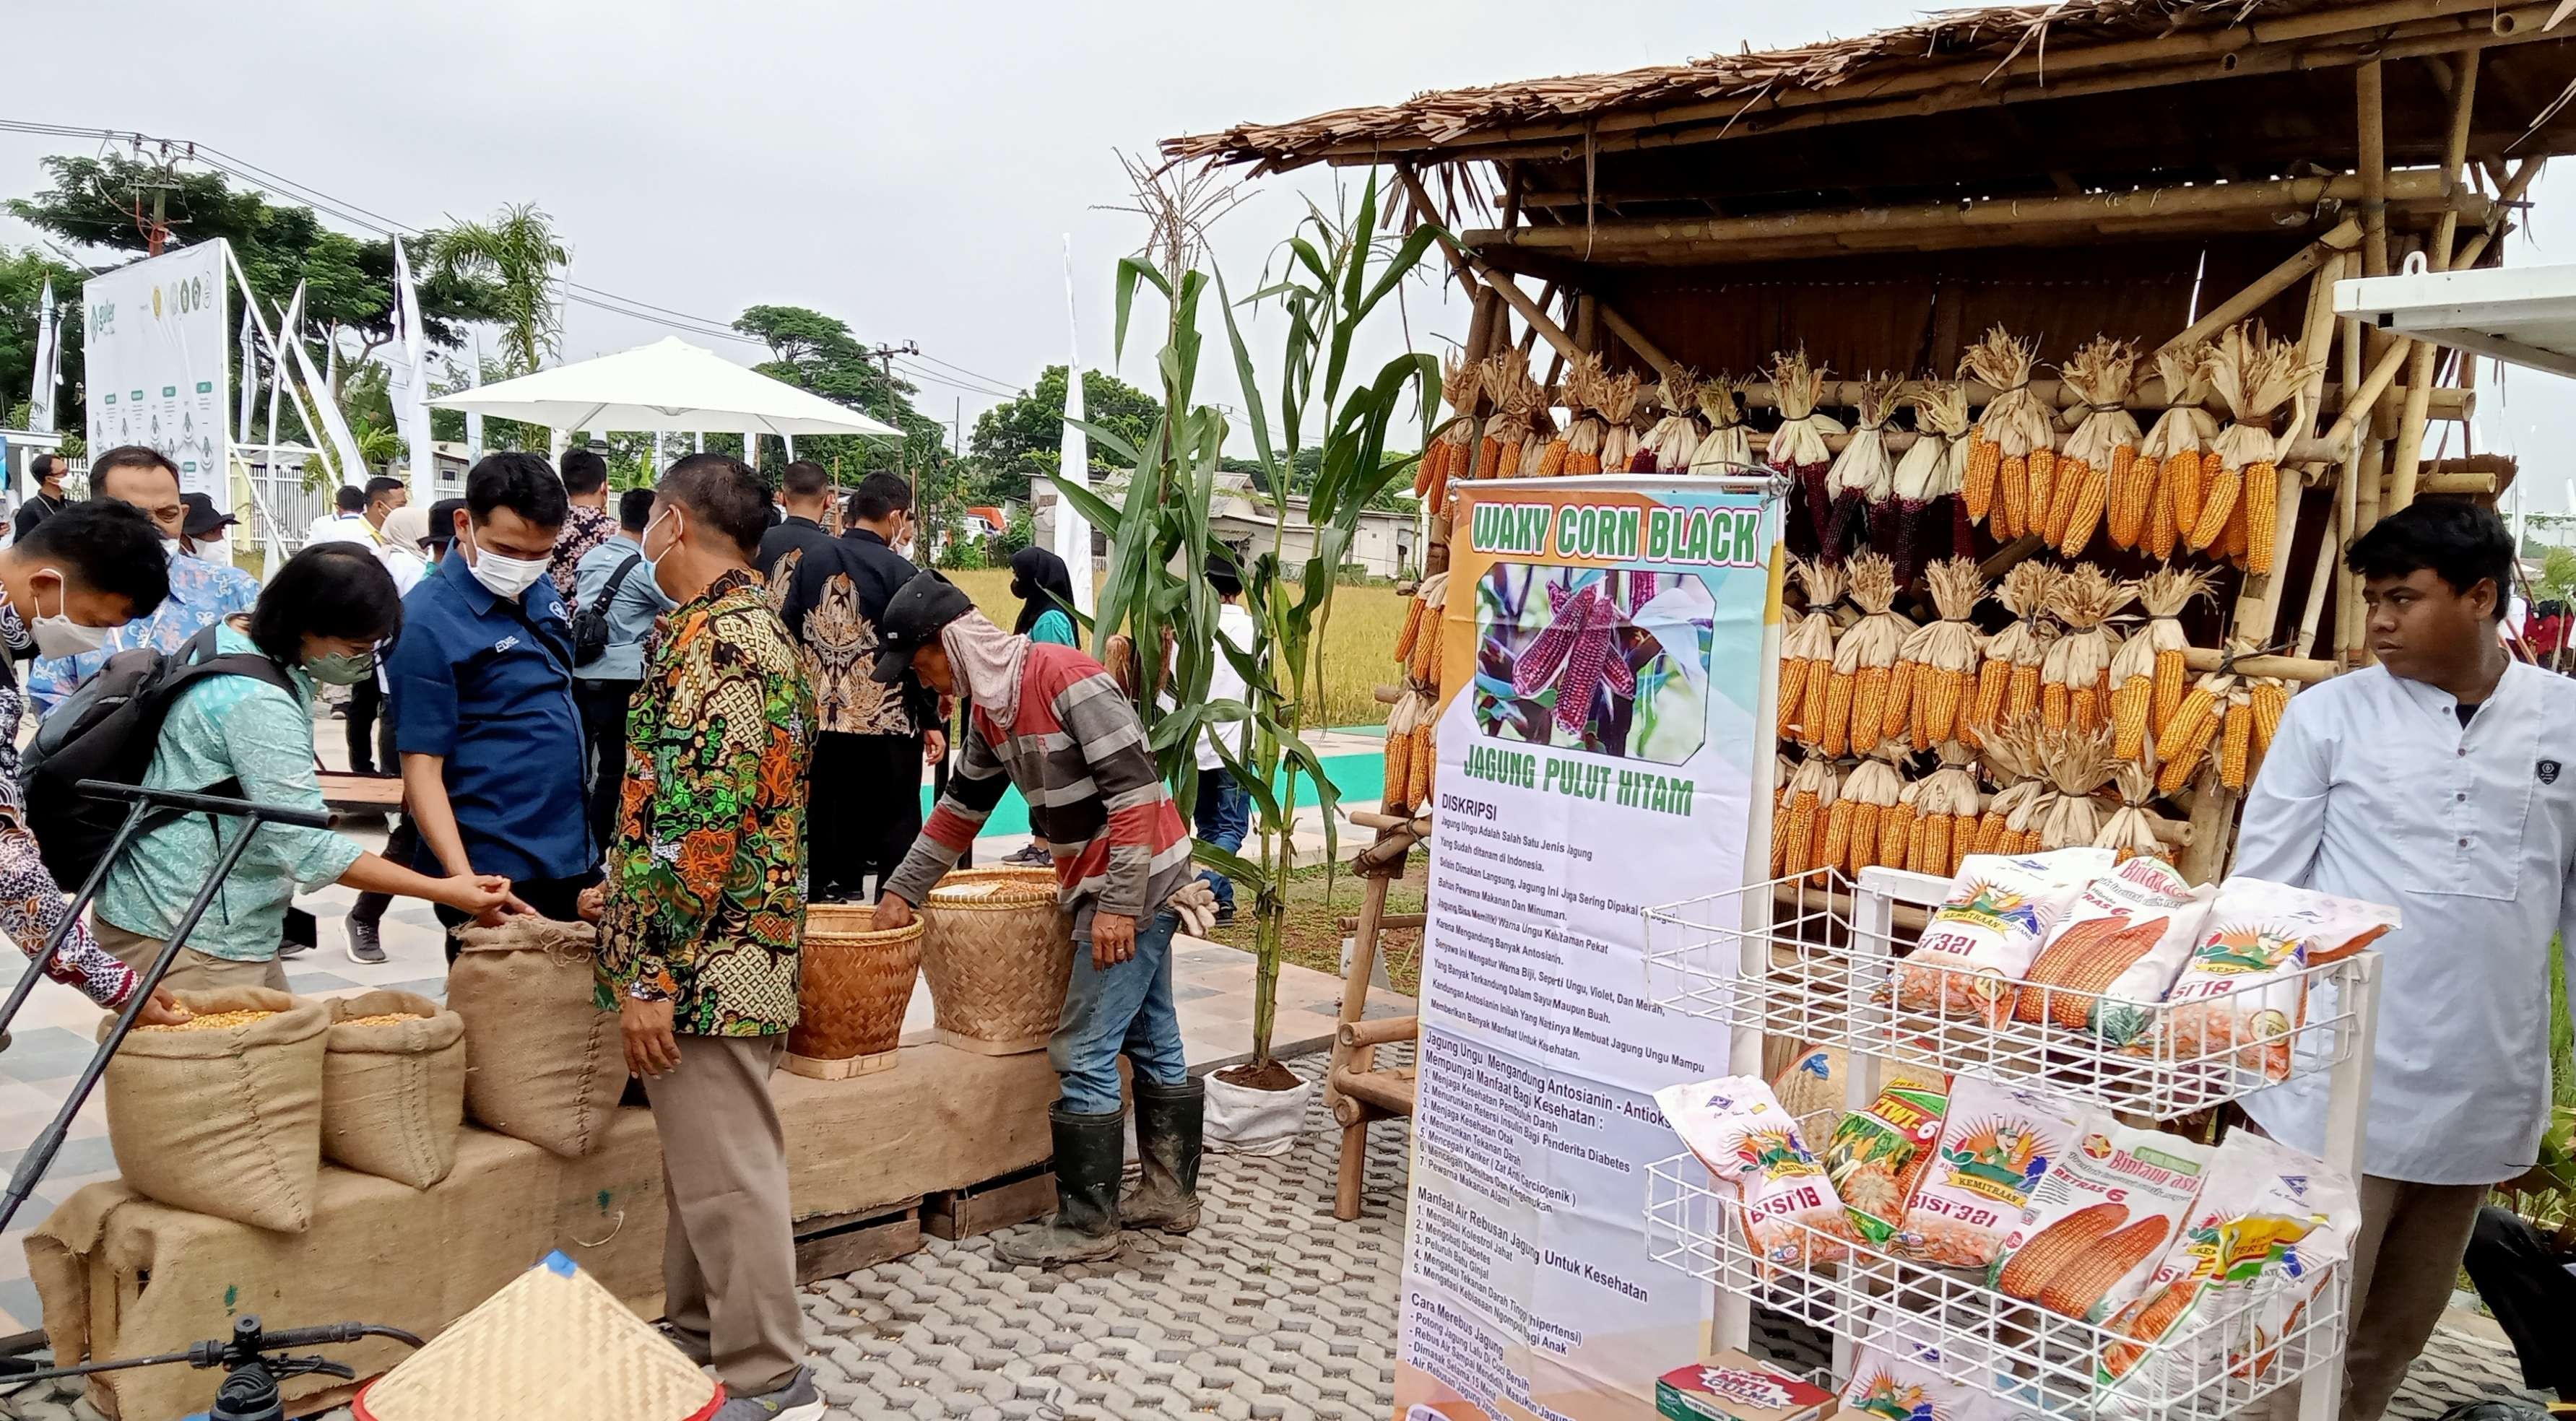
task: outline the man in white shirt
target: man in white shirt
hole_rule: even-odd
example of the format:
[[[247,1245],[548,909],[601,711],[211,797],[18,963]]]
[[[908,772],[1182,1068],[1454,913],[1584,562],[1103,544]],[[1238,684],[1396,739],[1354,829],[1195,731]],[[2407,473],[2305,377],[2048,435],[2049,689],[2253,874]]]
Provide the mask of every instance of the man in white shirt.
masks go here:
[[[1244,756],[1247,722],[1205,730],[1197,756],[1198,780],[1193,829],[1198,840],[1230,852],[1240,850],[1250,828],[1250,796],[1224,768],[1215,737],[1222,732],[1232,738],[1238,761]],[[1226,646],[1248,654],[1257,639],[1251,617],[1241,603],[1242,584],[1235,563],[1222,554],[1210,554],[1204,576],[1221,600],[1216,633],[1220,641],[1207,692],[1209,702],[1244,699],[1246,682],[1224,651]],[[1216,895],[1219,924],[1231,922],[1237,913],[1232,882],[1211,868],[1199,873]]]
[[[2364,581],[2374,665],[2313,686],[2293,699],[2247,799],[2233,872],[2400,907],[2405,924],[2378,941],[2383,967],[2344,1393],[2343,1421],[2376,1421],[2446,1307],[2480,1205],[2492,1186],[2532,1166],[2550,1102],[2550,964],[2553,935],[2576,943],[2570,876],[2576,865],[2576,682],[2509,659],[2495,632],[2512,579],[2514,543],[2496,514],[2463,501],[2433,498],[2386,517],[2351,545],[2346,566]],[[2312,1154],[2323,1151],[2325,1088],[2318,1077],[2256,1095],[2247,1110],[2265,1131]]]

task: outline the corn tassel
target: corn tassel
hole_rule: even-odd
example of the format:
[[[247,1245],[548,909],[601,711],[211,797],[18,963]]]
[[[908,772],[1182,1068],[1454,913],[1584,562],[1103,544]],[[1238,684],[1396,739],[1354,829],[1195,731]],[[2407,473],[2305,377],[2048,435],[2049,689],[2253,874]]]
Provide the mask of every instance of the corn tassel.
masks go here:
[[[2017,720],[2039,708],[2041,695],[2040,666],[2016,664],[2011,667],[2004,719],[2008,721]]]
[[[1996,537],[2006,540],[2017,538],[2025,528],[2031,496],[2029,461],[2023,457],[2008,457],[2003,459],[1999,474],[1998,507],[1994,515]]]
[[[2159,738],[2167,734],[2175,711],[2184,700],[2188,687],[2188,677],[2185,654],[2178,650],[2158,651],[2155,664],[2150,722]]]
[[[1847,750],[1856,690],[1856,676],[1836,670],[1829,673],[1824,711],[1817,725],[1809,728],[1813,741],[1828,757],[1839,757]]]
[[[2188,451],[2171,456],[2165,461],[2163,473],[2165,483],[2172,492],[2171,506],[2178,535],[2191,529],[2198,521],[2209,479],[2215,468],[2216,455],[2205,456],[2197,451]]]
[[[1919,662],[1899,662],[1890,673],[1882,718],[1878,726],[1879,741],[1896,739],[1907,735],[1918,690],[1918,683],[1925,670]]]
[[[2279,492],[2277,468],[2267,461],[2248,464],[2241,499],[2244,506],[2248,540],[2247,570],[2256,575],[2269,575],[2276,566]]]
[[[1803,693],[1806,679],[1815,663],[1811,659],[1793,657],[1782,660],[1775,733],[1780,738],[1790,738],[1803,704]]]
[[[2210,472],[2208,485],[2186,542],[2190,549],[2197,552],[2208,550],[2223,534],[2234,511],[2243,485],[2243,472],[2219,466]],[[2208,460],[2215,461],[2218,457],[2213,453]]]
[[[1971,522],[1980,522],[1986,519],[1993,501],[2002,462],[2001,446],[1980,436],[1973,436],[1968,464],[1963,477],[1962,500]]]
[[[2144,752],[2154,691],[2154,678],[2150,676],[2131,676],[2112,695],[2113,754],[2115,758],[2132,762],[2139,762]]]
[[[2232,707],[2224,717],[2221,730],[2220,783],[2227,789],[2240,792],[2246,789],[2249,781],[2252,716]]]
[[[2195,686],[2175,712],[2166,733],[2158,737],[2157,751],[2161,764],[2157,782],[2158,793],[2169,796],[2180,792],[2188,783],[2219,729],[2215,700],[2207,689]]]

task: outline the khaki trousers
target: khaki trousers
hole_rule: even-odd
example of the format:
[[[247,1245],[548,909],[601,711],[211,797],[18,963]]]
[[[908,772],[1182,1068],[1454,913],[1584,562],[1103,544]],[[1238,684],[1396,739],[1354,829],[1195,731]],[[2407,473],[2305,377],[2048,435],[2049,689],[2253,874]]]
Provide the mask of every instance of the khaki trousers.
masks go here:
[[[2341,1421],[2378,1421],[2449,1304],[2479,1208],[2493,1188],[2487,1185],[2434,1185],[2367,1176],[2361,1182],[2362,1228],[2354,1243],[2351,1277],[2352,1324],[2349,1330],[2340,1413]],[[2284,1391],[2271,1409],[2275,1421],[2290,1421],[2298,1415],[2294,1393]]]
[[[281,961],[275,957],[253,961],[220,958],[183,946],[160,985],[167,990],[195,992],[251,987],[286,992],[292,991]],[[100,946],[141,975],[147,974],[164,946],[164,940],[144,936],[112,924],[94,912],[90,915],[93,934]]]
[[[767,1085],[785,1050],[785,1035],[758,1037],[679,1036],[680,1067],[644,1085],[661,1141],[668,1219],[665,1256],[666,1318],[681,1335],[684,1350],[705,1355],[732,1396],[762,1396],[792,1382],[807,1351],[798,1296],[783,1131]]]

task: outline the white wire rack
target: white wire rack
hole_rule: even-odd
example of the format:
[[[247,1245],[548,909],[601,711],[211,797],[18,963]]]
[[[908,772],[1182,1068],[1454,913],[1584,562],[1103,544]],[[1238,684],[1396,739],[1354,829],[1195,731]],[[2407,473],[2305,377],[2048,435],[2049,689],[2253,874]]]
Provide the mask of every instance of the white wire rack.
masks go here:
[[[1892,1319],[1897,1338],[1934,1347],[1916,1360],[1957,1382],[2052,1417],[2159,1417],[2179,1421],[2210,1421],[2246,1415],[2256,1403],[2342,1353],[2347,1280],[2339,1266],[2268,1293],[2231,1296],[2150,1345],[1988,1290],[1981,1275],[1928,1267],[1799,1226],[1805,1244],[1847,1248],[1845,1260],[1810,1271],[1773,1264],[1746,1245],[1733,1200],[1708,1188],[1708,1171],[1685,1152],[1649,1166],[1648,1248],[1655,1259],[1837,1336],[1837,1372],[1848,1372],[1850,1344],[1870,1343]]]
[[[1924,1069],[2026,1086],[2140,1116],[2167,1121],[2203,1111],[2299,1076],[2329,1074],[2354,1059],[2362,954],[2187,1004],[2133,1002],[1899,957],[1898,907],[1937,905],[1949,882],[1926,875],[1871,869],[1857,887],[1838,874],[1790,878],[1650,909],[1645,913],[1650,991],[1658,1007],[1717,1020],[1737,1029]]]

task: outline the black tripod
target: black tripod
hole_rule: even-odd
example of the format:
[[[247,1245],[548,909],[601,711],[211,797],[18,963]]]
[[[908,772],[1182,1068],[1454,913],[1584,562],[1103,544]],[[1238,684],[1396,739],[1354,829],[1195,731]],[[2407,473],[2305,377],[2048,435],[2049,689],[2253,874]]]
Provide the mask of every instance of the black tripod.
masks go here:
[[[235,1321],[230,1340],[197,1342],[186,1351],[28,1372],[12,1380],[31,1381],[81,1376],[150,1366],[184,1364],[200,1369],[224,1368],[227,1372],[211,1412],[195,1413],[185,1421],[284,1421],[283,1401],[276,1382],[287,1377],[318,1374],[354,1380],[354,1368],[319,1356],[289,1356],[284,1349],[355,1341],[368,1336],[388,1337],[415,1348],[424,1345],[419,1337],[398,1329],[368,1324],[346,1323],[265,1333],[257,1316],[244,1316]]]

